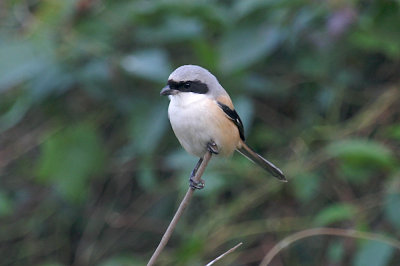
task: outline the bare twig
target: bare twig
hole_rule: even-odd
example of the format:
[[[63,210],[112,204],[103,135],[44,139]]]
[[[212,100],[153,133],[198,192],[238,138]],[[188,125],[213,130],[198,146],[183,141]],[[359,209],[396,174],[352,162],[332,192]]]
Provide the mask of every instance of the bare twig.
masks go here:
[[[240,246],[244,243],[241,242],[239,243],[235,246],[219,256],[215,259],[208,263],[206,266],[210,266],[213,265],[213,264],[227,255],[233,252]]]
[[[161,240],[157,248],[153,254],[147,265],[148,266],[154,265],[157,259],[161,253],[165,246],[169,240],[183,212],[189,203],[193,195],[194,191],[190,186],[179,207],[170,223]],[[199,182],[202,175],[208,163],[211,158],[212,154],[211,152],[207,152],[204,156],[203,161],[200,166],[194,178],[192,179],[196,182]]]
[[[288,236],[276,244],[265,256],[260,265],[261,266],[267,266],[280,251],[288,246],[294,242],[307,237],[322,235],[331,235],[338,236],[355,238],[372,240],[381,242],[387,244],[396,248],[400,251],[400,241],[378,234],[367,232],[363,232],[349,229],[329,228],[314,228],[312,229],[304,230]]]

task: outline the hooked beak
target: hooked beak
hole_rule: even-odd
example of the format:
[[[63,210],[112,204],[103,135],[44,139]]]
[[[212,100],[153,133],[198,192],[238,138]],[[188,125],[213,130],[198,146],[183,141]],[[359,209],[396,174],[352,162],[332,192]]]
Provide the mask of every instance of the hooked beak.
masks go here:
[[[168,84],[167,86],[166,86],[161,90],[160,94],[161,96],[172,95],[176,94],[178,92],[175,90],[170,88]]]

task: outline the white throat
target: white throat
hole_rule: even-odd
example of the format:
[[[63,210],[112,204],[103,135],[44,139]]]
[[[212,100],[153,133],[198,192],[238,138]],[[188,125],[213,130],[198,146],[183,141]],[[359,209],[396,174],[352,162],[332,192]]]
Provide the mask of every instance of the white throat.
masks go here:
[[[207,98],[208,97],[204,94],[200,94],[191,92],[182,92],[174,95],[170,95],[169,98],[171,102],[170,104],[178,106],[186,106],[194,104],[196,104],[196,102],[201,101]]]

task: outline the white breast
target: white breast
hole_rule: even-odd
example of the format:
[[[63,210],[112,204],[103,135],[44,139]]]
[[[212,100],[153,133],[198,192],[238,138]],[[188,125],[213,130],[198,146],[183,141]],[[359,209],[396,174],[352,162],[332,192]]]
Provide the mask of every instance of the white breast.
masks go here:
[[[215,102],[204,94],[188,93],[180,93],[170,97],[171,101],[168,110],[169,118],[174,132],[179,141],[187,152],[198,157],[203,157],[207,150],[207,143],[211,141],[215,142],[220,150],[220,154],[224,156],[229,155],[233,152],[237,145],[237,141],[239,140],[237,128],[225,115]],[[231,132],[223,132],[228,129]]]

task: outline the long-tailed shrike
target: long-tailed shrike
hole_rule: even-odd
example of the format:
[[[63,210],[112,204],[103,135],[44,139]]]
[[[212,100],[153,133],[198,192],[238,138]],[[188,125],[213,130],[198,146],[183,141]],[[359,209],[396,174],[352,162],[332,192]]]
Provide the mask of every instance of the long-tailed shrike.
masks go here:
[[[202,162],[203,157],[207,151],[223,156],[229,156],[236,150],[283,182],[287,181],[282,171],[273,164],[252,150],[245,142],[244,131],[242,121],[235,110],[229,95],[219,83],[216,77],[207,70],[199,66],[193,65],[185,65],[178,68],[170,74],[167,86],[162,89],[160,94],[169,96],[170,102],[168,110],[168,114],[172,128],[180,143],[187,152],[201,158],[192,173],[190,180],[190,186],[194,189],[200,189],[204,187],[204,181],[196,182],[192,180],[199,166]]]

